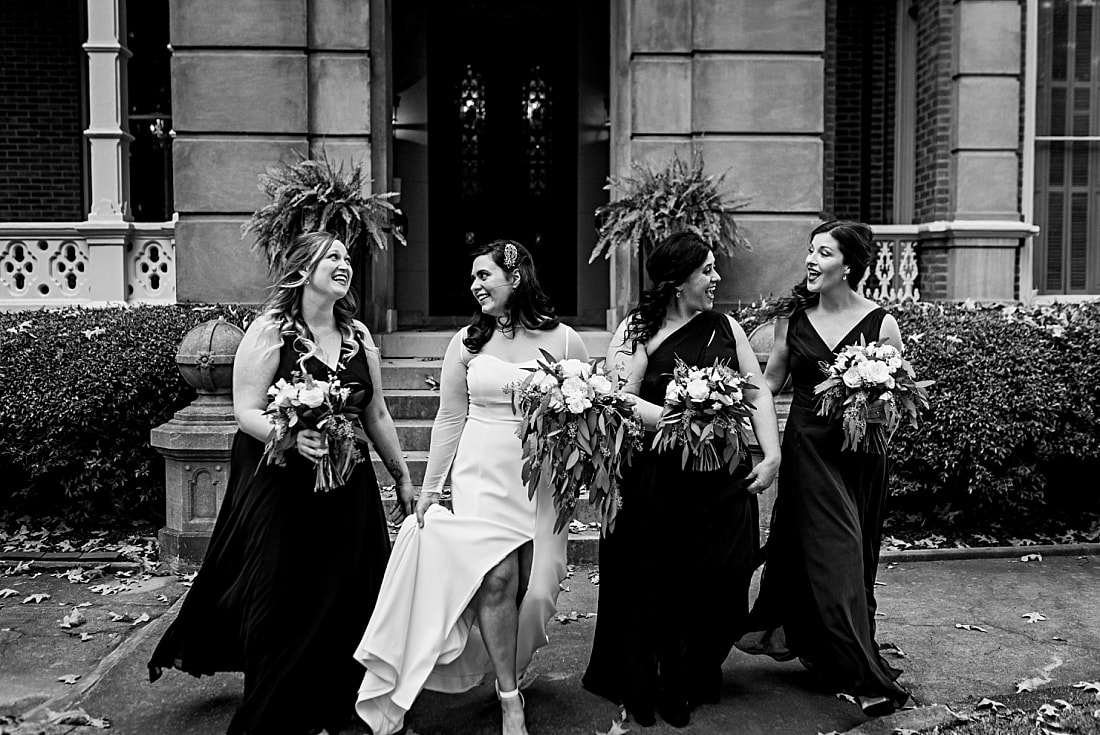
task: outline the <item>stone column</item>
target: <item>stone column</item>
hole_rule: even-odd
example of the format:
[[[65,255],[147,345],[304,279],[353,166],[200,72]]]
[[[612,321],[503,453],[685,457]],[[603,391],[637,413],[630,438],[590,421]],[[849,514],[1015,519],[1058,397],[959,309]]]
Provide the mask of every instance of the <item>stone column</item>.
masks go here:
[[[268,280],[261,261],[248,251],[252,241],[242,241],[240,226],[254,211],[270,201],[257,186],[259,174],[280,161],[293,162],[308,152],[307,0],[228,2],[221,0],[170,0],[170,37],[172,46],[173,150],[174,193],[178,219],[176,230],[177,297],[180,301],[258,303],[266,297]]]
[[[124,44],[126,36],[125,16],[126,0],[87,0],[88,37],[83,47],[88,57],[88,127],[84,133],[89,145],[90,195],[91,208],[88,217],[88,298],[95,303],[126,302],[125,250],[129,229],[129,145],[132,137],[125,129],[127,110],[127,79],[126,68],[130,53]]]
[[[1017,250],[1033,228],[1022,220],[1018,198],[1020,152],[1021,6],[1014,0],[955,0],[950,19],[953,44],[941,50],[951,69],[951,106],[943,112],[950,115],[949,202],[946,222],[926,222],[929,231],[921,236],[921,269],[931,287],[922,289],[925,297],[951,299],[1008,300],[1015,299]],[[920,12],[932,12],[933,7],[923,7]]]
[[[621,0],[612,6],[612,171],[619,176],[630,175],[630,161],[661,164],[676,154],[688,160],[694,151],[702,152],[708,173],[728,173],[726,183],[731,192],[751,198],[747,207],[737,215],[756,249],[722,265],[726,278],[719,287],[717,308],[725,308],[740,300],[754,300],[763,294],[786,292],[798,275],[805,236],[819,219],[823,196],[823,174],[825,5],[815,0],[779,0],[767,3],[729,3],[718,0]],[[609,329],[637,299],[639,258],[619,251],[612,260],[612,308],[609,312]]]

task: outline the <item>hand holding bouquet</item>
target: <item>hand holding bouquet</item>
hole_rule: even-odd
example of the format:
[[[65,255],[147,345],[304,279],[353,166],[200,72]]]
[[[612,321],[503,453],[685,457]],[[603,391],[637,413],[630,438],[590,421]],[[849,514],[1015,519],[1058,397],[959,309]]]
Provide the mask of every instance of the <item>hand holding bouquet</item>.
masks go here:
[[[682,467],[687,468],[690,457],[692,471],[712,471],[726,465],[731,475],[739,465],[748,442],[748,421],[755,407],[744,399],[744,389],[757,387],[749,382],[752,374],[742,375],[729,366],[729,359],[716,359],[712,366],[703,368],[690,366],[676,356],[672,377],[666,388],[664,406],[652,447],[659,452],[671,451],[680,445]]]
[[[641,423],[635,412],[632,397],[620,391],[621,383],[600,369],[598,360],[589,362],[573,359],[558,361],[543,349],[543,358],[526,379],[504,387],[513,397],[513,408],[523,414],[517,433],[523,444],[522,478],[531,496],[537,492],[552,492],[557,513],[555,532],[560,531],[571,517],[581,491],[587,488],[590,503],[600,505],[604,534],[611,529],[621,503],[618,486],[622,467],[640,445]]]
[[[869,343],[861,338],[860,344],[846,346],[831,365],[822,361],[821,368],[828,377],[814,388],[819,399],[817,415],[842,418],[844,433],[842,450],[847,450],[883,454],[904,414],[908,414],[912,427],[918,426],[919,411],[929,406],[926,390],[934,381],[915,381],[915,372],[910,364],[894,346],[873,341]]]
[[[289,382],[282,378],[268,389],[269,404],[264,413],[275,427],[275,433],[265,446],[264,455],[267,464],[285,465],[285,452],[295,445],[297,432],[304,428],[319,431],[328,450],[316,463],[314,490],[325,493],[347,483],[356,464],[364,460],[356,442],[366,443],[367,438],[360,419],[361,409],[357,405],[362,399],[362,390],[353,392],[351,388],[341,386],[339,379],[327,381],[315,380],[310,374],[294,371]]]

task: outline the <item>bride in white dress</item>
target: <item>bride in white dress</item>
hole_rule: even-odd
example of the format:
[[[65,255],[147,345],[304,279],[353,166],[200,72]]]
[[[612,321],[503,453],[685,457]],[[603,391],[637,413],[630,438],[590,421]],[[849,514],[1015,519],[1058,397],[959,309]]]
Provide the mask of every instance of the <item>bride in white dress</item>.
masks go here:
[[[546,623],[554,614],[560,582],[565,578],[567,534],[553,531],[556,516],[550,494],[530,498],[521,478],[521,443],[515,432],[519,422],[504,386],[527,376],[542,348],[557,358],[589,359],[582,341],[571,328],[559,322],[539,285],[529,251],[513,241],[497,241],[474,252],[470,288],[482,311],[451,340],[442,365],[440,408],[433,426],[428,464],[415,516],[406,519],[397,536],[372,618],[354,657],[367,668],[355,710],[376,735],[386,735],[401,729],[405,715],[422,689],[452,693],[469,690],[493,673],[502,709],[503,735],[526,735],[523,706],[517,682],[538,648],[547,643]],[[439,505],[439,496],[450,469],[453,514]]]

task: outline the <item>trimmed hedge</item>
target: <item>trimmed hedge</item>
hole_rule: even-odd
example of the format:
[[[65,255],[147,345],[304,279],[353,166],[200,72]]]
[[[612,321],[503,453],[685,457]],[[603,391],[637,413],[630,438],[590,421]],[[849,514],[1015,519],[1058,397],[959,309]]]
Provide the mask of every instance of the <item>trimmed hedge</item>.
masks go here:
[[[920,430],[903,425],[891,443],[893,493],[907,508],[929,510],[950,505],[953,510],[981,510],[981,518],[1012,518],[1028,511],[1067,511],[1100,510],[1098,484],[1077,479],[1100,476],[1100,302],[1035,306],[967,303],[924,302],[884,305],[898,319],[908,356],[920,378],[937,381],[928,389],[931,407]],[[767,304],[755,304],[732,313],[747,330],[763,322]]]
[[[222,318],[239,326],[252,316],[250,309],[234,306],[199,307],[167,305],[96,309],[72,308],[0,313],[0,478],[0,505],[12,514],[49,512],[75,521],[107,514],[137,519],[163,516],[164,461],[149,443],[149,432],[187,404],[196,396],[180,375],[175,360],[178,344],[191,328],[209,319]]]

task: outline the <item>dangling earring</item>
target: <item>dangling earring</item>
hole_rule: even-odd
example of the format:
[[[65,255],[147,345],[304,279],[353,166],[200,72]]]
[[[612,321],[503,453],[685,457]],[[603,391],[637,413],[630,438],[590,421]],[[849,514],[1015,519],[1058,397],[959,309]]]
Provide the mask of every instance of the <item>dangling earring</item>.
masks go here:
[[[677,289],[675,294],[676,298],[681,298],[683,293],[681,289]]]

